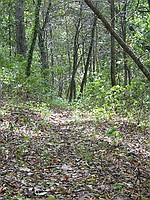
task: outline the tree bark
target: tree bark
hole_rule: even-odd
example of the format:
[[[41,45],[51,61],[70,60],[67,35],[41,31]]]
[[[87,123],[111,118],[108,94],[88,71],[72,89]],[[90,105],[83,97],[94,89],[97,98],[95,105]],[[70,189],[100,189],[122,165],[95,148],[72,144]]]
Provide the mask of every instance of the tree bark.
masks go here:
[[[81,1],[80,8],[80,15],[76,25],[76,30],[74,40],[73,55],[73,68],[72,72],[71,79],[68,91],[69,100],[70,102],[74,99],[76,98],[76,89],[75,76],[77,71],[78,65],[78,52],[79,46],[78,41],[79,37],[80,29],[82,14],[82,3]]]
[[[91,39],[90,43],[89,50],[85,66],[84,76],[83,77],[80,90],[80,94],[84,93],[83,92],[84,86],[86,83],[87,78],[87,74],[89,66],[90,60],[91,55],[94,41],[95,28],[96,28],[97,17],[95,16],[94,15],[93,27],[92,28]]]
[[[19,54],[25,57],[26,55],[26,48],[27,50],[26,45],[25,33],[24,18],[24,0],[16,0],[15,3],[15,10],[16,26],[16,38],[17,50],[17,54]]]
[[[53,28],[51,22],[49,26],[51,27],[49,27],[50,31],[50,44],[51,42],[50,48],[51,62],[51,86],[53,90],[55,82],[54,75],[54,62],[53,47]]]
[[[80,19],[79,20],[77,24],[76,32],[74,40],[73,56],[73,68],[71,80],[69,88],[69,101],[71,102],[74,97],[75,100],[76,96],[76,90],[75,77],[77,69],[78,65],[77,67],[78,55],[78,41],[79,33]]]
[[[47,9],[46,14],[42,27],[40,28],[39,29],[38,37],[39,41],[38,43],[40,51],[41,56],[42,70],[42,74],[44,78],[46,78],[48,74],[46,70],[47,69],[49,69],[48,60],[48,54],[47,50],[45,46],[45,40],[44,36],[45,28],[47,24],[50,10],[51,6],[51,0],[49,0],[48,8]]]
[[[37,3],[36,9],[35,12],[35,22],[33,30],[33,37],[31,43],[30,49],[29,49],[27,61],[26,72],[26,76],[29,77],[31,73],[31,66],[33,54],[34,48],[36,43],[37,33],[38,35],[39,21],[39,16],[40,8],[42,0],[38,0]]]
[[[91,9],[103,23],[105,27],[108,31],[109,33],[113,35],[113,36],[117,41],[120,45],[132,59],[137,65],[138,67],[143,73],[147,78],[150,82],[150,73],[148,69],[147,69],[139,58],[126,44],[122,39],[114,30],[106,19],[100,11],[95,7],[91,1],[92,0],[84,0],[84,1]]]
[[[127,12],[126,14],[127,5],[127,1],[124,2],[123,15],[121,19],[122,36],[124,42],[126,43],[126,24],[127,26],[126,21],[126,16]],[[123,54],[124,68],[124,85],[125,87],[128,83],[128,71],[127,58],[127,54],[125,50],[123,50]]]
[[[115,74],[115,67],[116,61],[116,57],[115,53],[116,55],[115,46],[115,40],[112,34],[111,35],[111,81],[112,87],[116,85]],[[115,26],[115,13],[114,4],[114,0],[111,0],[111,26],[114,30]]]
[[[12,49],[12,36],[11,23],[11,10],[9,9],[8,16],[8,23],[9,25],[8,30],[8,34],[9,38],[8,36],[9,40],[8,38],[9,43],[8,41],[9,45],[9,51],[10,61],[11,63]],[[9,2],[9,7],[10,9],[10,4]]]
[[[47,52],[45,46],[45,42],[44,38],[43,34],[44,36],[44,31],[42,30],[40,30],[38,36],[38,41],[39,39],[38,43],[40,51],[41,58],[42,68],[41,70],[42,72],[43,77],[46,78],[47,76],[47,71],[44,71],[49,68],[48,63],[48,57]]]

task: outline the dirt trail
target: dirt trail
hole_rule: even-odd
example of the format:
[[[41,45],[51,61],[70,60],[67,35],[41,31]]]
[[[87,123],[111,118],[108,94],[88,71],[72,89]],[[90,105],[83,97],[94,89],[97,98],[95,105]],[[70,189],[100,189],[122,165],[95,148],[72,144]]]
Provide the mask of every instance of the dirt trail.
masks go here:
[[[0,169],[0,200],[25,198],[32,199],[44,199],[51,194],[57,199],[74,200],[117,199],[119,197],[124,197],[135,200],[144,198],[148,200],[150,197],[149,178],[149,157],[148,140],[149,134],[147,130],[132,124],[121,122],[112,121],[108,122],[97,122],[92,118],[90,113],[73,112],[70,110],[62,110],[58,109],[53,111],[46,112],[37,112],[27,108],[21,107],[11,109],[0,118],[0,148],[1,154]]]

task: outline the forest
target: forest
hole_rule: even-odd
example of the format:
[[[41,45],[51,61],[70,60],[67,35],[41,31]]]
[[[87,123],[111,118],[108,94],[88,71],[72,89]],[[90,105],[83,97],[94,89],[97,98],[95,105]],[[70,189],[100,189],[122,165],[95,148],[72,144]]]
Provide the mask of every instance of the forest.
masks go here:
[[[150,0],[1,0],[0,5],[0,128],[0,200],[115,200],[150,200],[150,194],[150,74]]]

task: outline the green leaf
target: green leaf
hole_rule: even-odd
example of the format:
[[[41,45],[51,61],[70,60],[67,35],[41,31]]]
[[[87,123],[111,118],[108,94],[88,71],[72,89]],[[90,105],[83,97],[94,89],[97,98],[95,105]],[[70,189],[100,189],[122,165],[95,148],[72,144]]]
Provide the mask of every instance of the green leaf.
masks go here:
[[[109,136],[114,136],[114,132],[117,130],[114,128],[113,128],[105,133]]]
[[[25,136],[24,139],[25,140],[27,141],[31,139],[30,138],[29,136]]]
[[[9,123],[9,127],[10,131],[13,131],[14,127],[12,123],[10,121]]]

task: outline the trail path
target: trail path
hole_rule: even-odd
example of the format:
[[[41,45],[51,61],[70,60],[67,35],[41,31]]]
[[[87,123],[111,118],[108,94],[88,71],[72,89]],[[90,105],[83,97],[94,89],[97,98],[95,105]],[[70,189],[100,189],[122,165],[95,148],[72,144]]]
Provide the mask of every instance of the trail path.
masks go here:
[[[118,198],[136,200],[144,198],[148,200],[150,197],[149,179],[150,181],[149,160],[149,136],[148,129],[139,127],[135,124],[129,124],[120,120],[120,121],[98,122],[92,117],[90,113],[82,113],[78,111],[64,110],[59,109],[39,112],[25,107],[12,107],[0,116],[0,192],[0,200],[15,199],[38,199],[43,200],[51,194],[58,200],[62,199],[69,200],[78,200],[113,199],[117,200]]]

